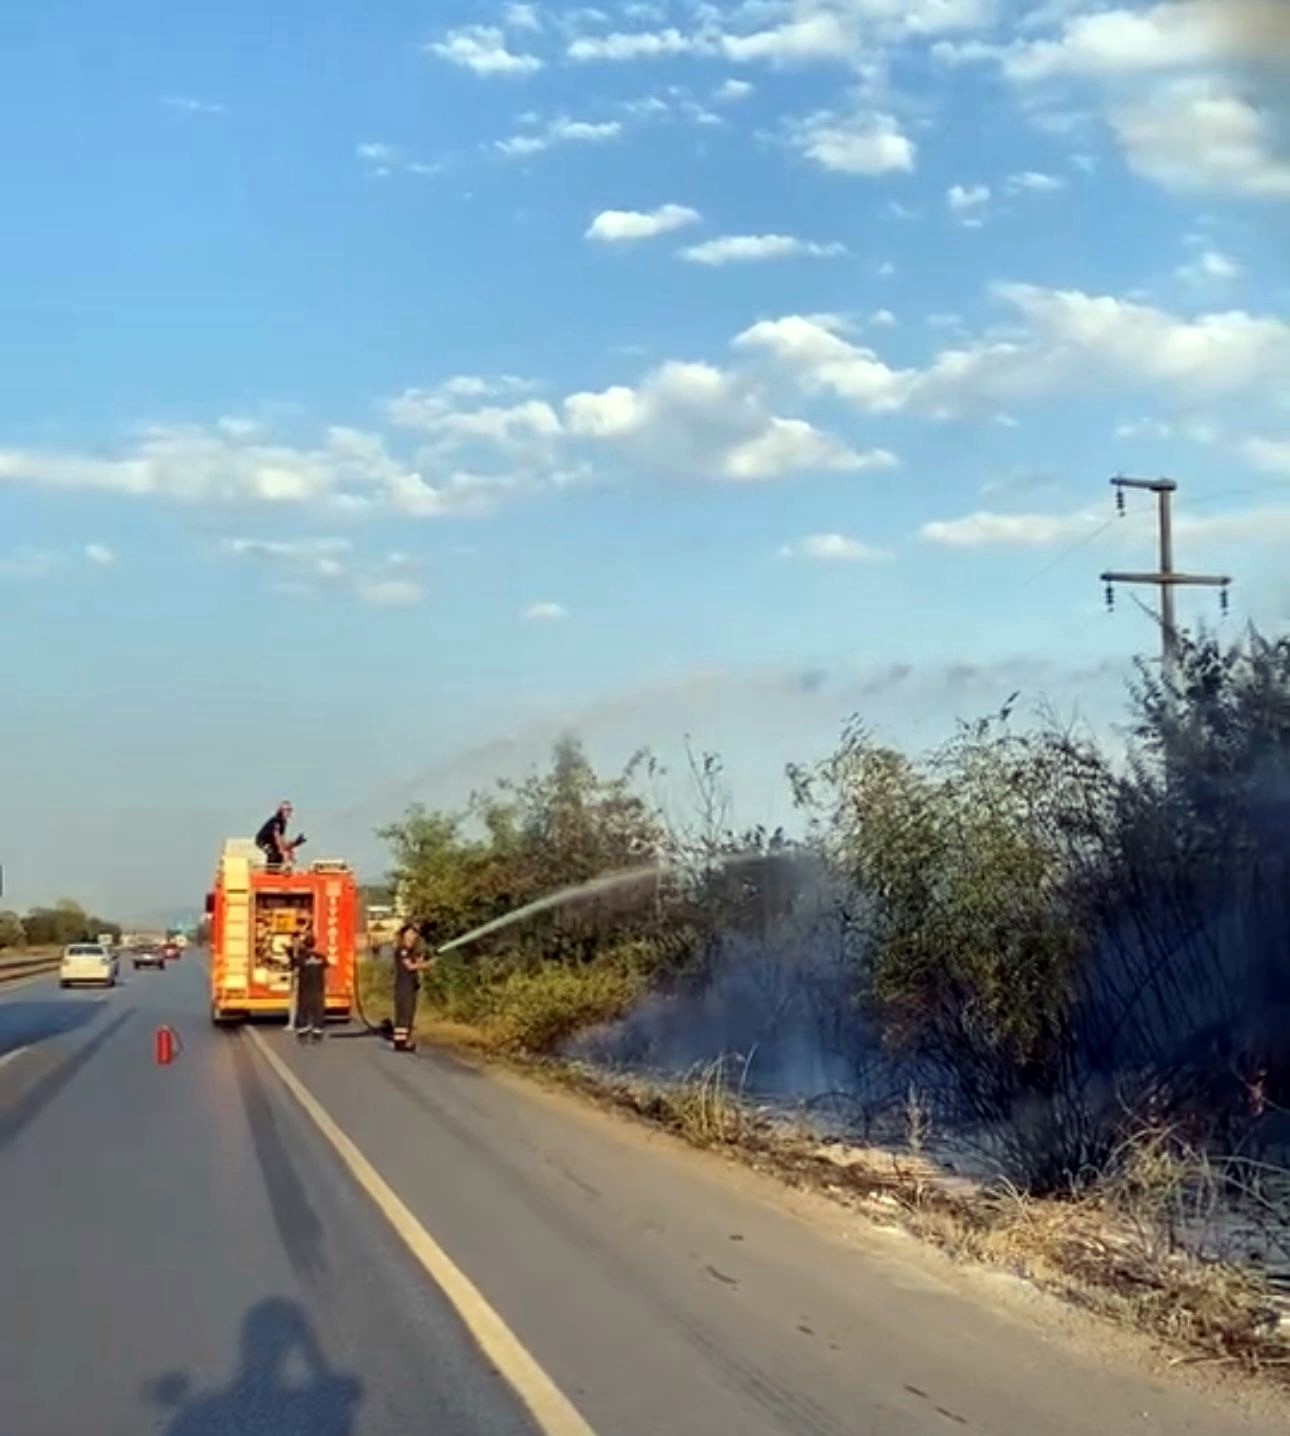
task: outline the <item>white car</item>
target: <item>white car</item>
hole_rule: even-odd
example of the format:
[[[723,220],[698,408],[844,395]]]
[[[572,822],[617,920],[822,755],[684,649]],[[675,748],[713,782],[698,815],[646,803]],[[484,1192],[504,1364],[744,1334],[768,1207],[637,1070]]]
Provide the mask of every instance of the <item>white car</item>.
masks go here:
[[[114,950],[101,943],[74,943],[64,949],[59,971],[59,985],[64,989],[76,983],[89,983],[110,987],[115,986],[118,974],[118,960]]]

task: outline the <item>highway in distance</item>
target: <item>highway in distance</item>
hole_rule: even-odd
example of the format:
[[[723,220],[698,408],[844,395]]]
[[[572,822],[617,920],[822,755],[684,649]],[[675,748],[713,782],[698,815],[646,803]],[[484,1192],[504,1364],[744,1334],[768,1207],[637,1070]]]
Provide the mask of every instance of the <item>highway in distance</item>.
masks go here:
[[[165,972],[125,972],[117,990],[61,992],[51,979],[0,989],[0,1428],[14,1436],[396,1436],[947,1436],[1279,1436],[1290,1423],[1270,1402],[1244,1401],[1151,1370],[1109,1335],[1002,1278],[962,1272],[912,1242],[569,1099],[437,1054],[395,1055],[372,1037],[339,1033],[308,1049],[275,1027],[219,1033],[207,1023],[204,956],[191,950]],[[171,1067],[154,1064],[153,1035],[161,1023],[177,1031],[183,1050]]]

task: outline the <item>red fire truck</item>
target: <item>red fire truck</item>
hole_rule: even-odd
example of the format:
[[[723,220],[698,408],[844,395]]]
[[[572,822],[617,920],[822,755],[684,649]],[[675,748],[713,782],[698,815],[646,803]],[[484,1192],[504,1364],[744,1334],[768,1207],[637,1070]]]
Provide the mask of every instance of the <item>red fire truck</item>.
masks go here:
[[[288,1016],[291,990],[290,950],[294,937],[310,926],[329,962],[326,974],[325,1002],[328,1018],[348,1019],[353,1007],[359,902],[357,881],[350,867],[342,861],[316,861],[292,872],[267,868],[252,840],[236,839],[225,842],[213,889],[206,897],[206,911],[210,924],[211,1018],[217,1025],[260,1016]]]

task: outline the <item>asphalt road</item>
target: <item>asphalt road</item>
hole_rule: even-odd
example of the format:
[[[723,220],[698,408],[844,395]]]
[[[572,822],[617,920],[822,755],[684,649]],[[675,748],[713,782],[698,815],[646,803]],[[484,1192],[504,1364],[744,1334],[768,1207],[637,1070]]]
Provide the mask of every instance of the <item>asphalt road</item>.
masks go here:
[[[322,1047],[299,1049],[283,1032],[257,1029],[599,1436],[929,1436],[953,1429],[999,1436],[1273,1436],[1290,1422],[1168,1381],[1053,1320],[1048,1304],[955,1271],[897,1236],[876,1232],[576,1103],[430,1055],[398,1057],[370,1038],[331,1037]],[[157,1432],[172,1436],[358,1436],[363,1433],[505,1436],[535,1429],[509,1384],[482,1354],[463,1321],[250,1038],[207,1027],[201,958],[190,953],[166,973],[132,973],[115,993],[63,992],[42,982],[0,996],[0,1425],[24,1436]],[[152,1032],[163,1021],[179,1031],[184,1051],[172,1068],[152,1064]]]

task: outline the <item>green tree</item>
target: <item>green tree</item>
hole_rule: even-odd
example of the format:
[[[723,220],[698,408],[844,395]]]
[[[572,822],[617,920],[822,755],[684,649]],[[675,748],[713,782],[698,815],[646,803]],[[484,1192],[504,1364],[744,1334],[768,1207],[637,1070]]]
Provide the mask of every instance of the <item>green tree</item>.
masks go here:
[[[1072,1000],[1074,973],[1088,945],[1068,896],[1079,825],[1073,818],[1104,799],[1109,775],[1096,751],[1057,734],[1017,735],[1003,716],[961,728],[955,739],[920,763],[872,741],[862,727],[849,728],[838,751],[818,769],[792,772],[797,798],[815,817],[817,838],[855,886],[856,926],[864,947],[857,985],[892,1045],[950,1074],[982,1116],[1008,1111],[1022,1093],[1050,1093],[1058,1079],[1064,1024]]]
[[[634,786],[650,759],[641,753],[620,773],[606,779],[597,774],[576,739],[562,738],[554,747],[548,767],[519,781],[501,781],[457,814],[414,808],[382,834],[392,849],[394,884],[433,945],[440,945],[561,890],[609,873],[641,869],[641,879],[620,890],[532,914],[449,956],[426,985],[451,1016],[470,1021],[493,1016],[517,1045],[548,1044],[589,1020],[621,1010],[653,972],[684,959],[693,935],[682,919],[662,871],[668,835],[656,808]]]
[[[28,942],[34,946],[65,945],[69,943],[91,940],[101,931],[107,931],[108,927],[95,925],[99,920],[92,918],[80,904],[69,898],[61,898],[51,907],[33,908],[24,919]]]
[[[26,935],[22,921],[17,912],[3,909],[0,913],[0,949],[15,948],[25,945]]]

